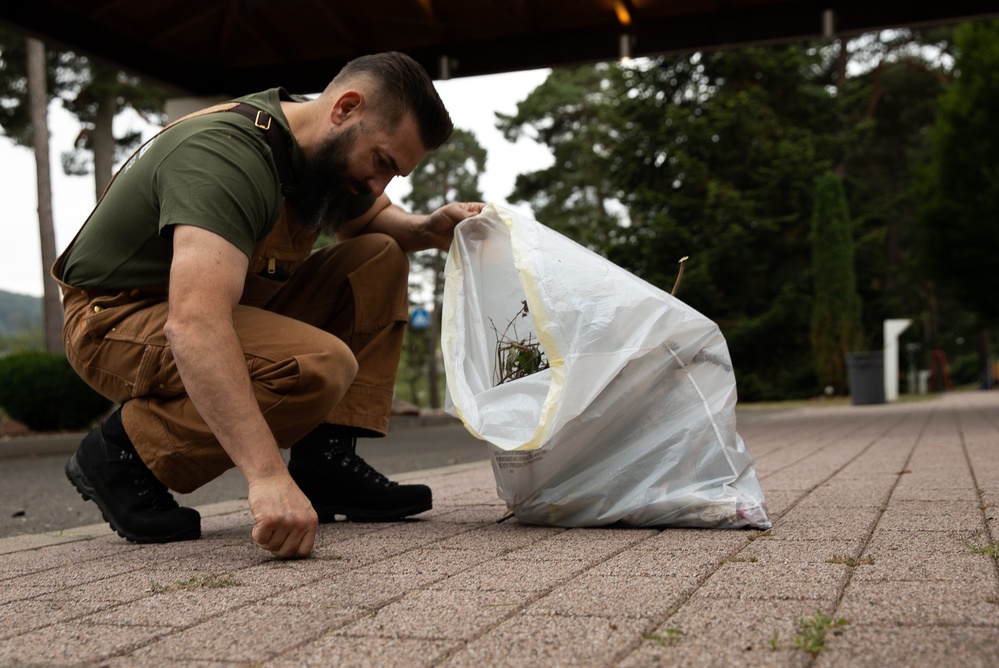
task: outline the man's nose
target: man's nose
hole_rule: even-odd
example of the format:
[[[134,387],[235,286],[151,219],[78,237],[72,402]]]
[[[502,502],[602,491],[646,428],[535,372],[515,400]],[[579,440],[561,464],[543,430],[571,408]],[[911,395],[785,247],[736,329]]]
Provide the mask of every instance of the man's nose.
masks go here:
[[[389,176],[390,177],[372,177],[366,180],[366,185],[372,194],[376,197],[381,195],[393,177]]]

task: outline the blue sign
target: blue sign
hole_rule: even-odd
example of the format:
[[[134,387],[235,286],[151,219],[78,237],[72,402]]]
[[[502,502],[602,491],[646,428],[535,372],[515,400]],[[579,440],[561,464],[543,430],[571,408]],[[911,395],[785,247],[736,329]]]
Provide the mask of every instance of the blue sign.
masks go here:
[[[416,309],[412,312],[410,320],[410,327],[417,330],[427,329],[430,325],[430,318],[428,312],[424,309]]]

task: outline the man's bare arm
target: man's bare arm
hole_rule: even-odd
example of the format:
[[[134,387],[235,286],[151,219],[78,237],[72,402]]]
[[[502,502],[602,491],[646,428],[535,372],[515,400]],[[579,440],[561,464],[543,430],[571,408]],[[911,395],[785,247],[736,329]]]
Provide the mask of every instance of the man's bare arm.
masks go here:
[[[232,313],[242,293],[248,261],[239,249],[218,235],[197,227],[181,225],[174,229],[168,318],[165,328],[184,385],[195,406],[249,484],[249,505],[254,518],[253,540],[276,555],[285,558],[307,556],[313,548],[318,518],[309,501],[291,479],[274,438],[255,400],[243,352],[233,326]]]
[[[383,194],[376,201],[374,206],[363,216],[344,225],[337,236],[340,240],[367,233],[380,232],[393,236],[405,252],[413,252],[435,248],[446,251],[450,246],[455,225],[465,219],[481,212],[484,204],[475,202],[453,203],[445,205],[428,215],[412,214],[395,205]]]

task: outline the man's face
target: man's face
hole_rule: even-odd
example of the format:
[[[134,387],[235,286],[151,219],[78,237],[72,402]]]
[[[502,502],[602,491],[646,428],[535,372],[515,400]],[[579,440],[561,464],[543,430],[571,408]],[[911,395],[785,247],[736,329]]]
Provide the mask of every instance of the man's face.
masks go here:
[[[348,174],[347,159],[356,142],[358,127],[354,126],[344,132],[329,136],[316,150],[305,155],[305,168],[299,178],[295,193],[287,197],[295,208],[303,225],[312,230],[332,234],[336,232],[345,220],[351,195],[348,187],[353,180]]]
[[[385,129],[375,122],[359,119],[334,130],[312,151],[306,151],[305,168],[299,179],[295,194],[289,197],[304,225],[313,230],[334,233],[351,217],[359,214],[350,205],[355,195],[369,194],[380,196],[393,176],[409,174],[426,154],[419,137],[415,121],[407,115],[397,127]]]

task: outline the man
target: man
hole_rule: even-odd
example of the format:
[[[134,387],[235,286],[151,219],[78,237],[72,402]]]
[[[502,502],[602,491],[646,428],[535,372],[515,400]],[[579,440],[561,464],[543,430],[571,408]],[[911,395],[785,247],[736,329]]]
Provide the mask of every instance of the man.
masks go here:
[[[67,476],[86,499],[93,499],[116,532],[134,542],[166,542],[200,537],[200,515],[193,509],[179,507],[168,490],[188,493],[235,465],[247,477],[253,541],[281,558],[303,557],[312,552],[317,524],[341,515],[362,521],[398,519],[431,509],[431,490],[423,485],[396,485],[355,454],[356,437],[385,435],[407,312],[408,252],[449,246],[456,223],[482,210],[482,203],[452,203],[426,216],[410,215],[391,203],[382,191],[395,175],[405,175],[452,134],[453,125],[428,76],[416,62],[398,52],[361,57],[347,64],[317,99],[294,98],[278,88],[193,115],[163,130],[124,165],[78,235],[52,269],[64,288],[65,342],[70,363],[90,385],[122,406],[84,439],[66,467]],[[339,243],[309,254],[320,231],[335,233]],[[287,466],[278,450],[292,448]]]

